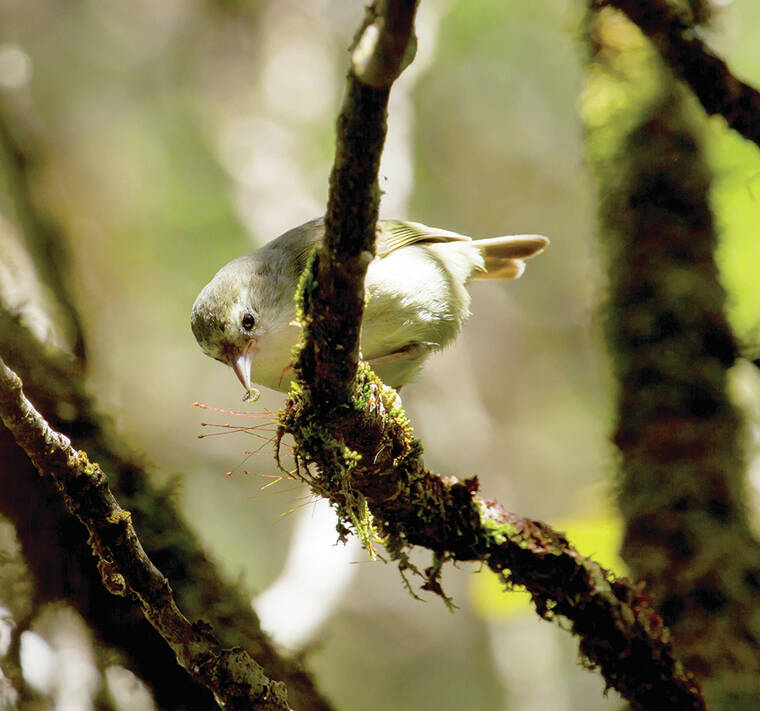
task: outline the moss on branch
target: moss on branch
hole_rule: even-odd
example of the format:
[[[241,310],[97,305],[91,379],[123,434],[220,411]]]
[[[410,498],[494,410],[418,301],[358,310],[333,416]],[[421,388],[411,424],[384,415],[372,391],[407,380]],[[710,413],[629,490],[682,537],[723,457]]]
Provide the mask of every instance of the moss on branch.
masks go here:
[[[638,711],[660,708],[705,709],[698,686],[674,659],[665,628],[645,597],[630,582],[618,580],[591,560],[580,555],[565,538],[542,523],[507,513],[495,502],[478,497],[478,480],[440,477],[424,468],[420,441],[415,439],[396,392],[382,384],[365,365],[356,366],[364,295],[363,280],[373,249],[378,199],[377,172],[385,131],[387,90],[364,86],[353,70],[349,73],[347,94],[338,123],[336,158],[330,185],[325,244],[310,263],[301,280],[297,296],[303,339],[295,364],[298,380],[280,417],[281,434],[289,431],[296,440],[297,472],[337,508],[342,536],[352,528],[368,546],[372,535],[380,540],[404,573],[410,569],[424,578],[423,588],[445,597],[440,581],[442,564],[448,560],[484,562],[508,584],[524,585],[530,592],[539,615],[548,619],[560,616],[569,619],[587,664],[599,667],[608,684],[622,693]],[[407,553],[415,545],[432,550],[433,562],[424,572],[415,570]],[[370,7],[365,27],[395,4],[391,1]]]
[[[702,149],[702,117],[698,106],[639,34],[631,32],[630,47],[606,43],[611,15],[603,12],[591,21],[594,52],[587,79],[591,95],[637,97],[627,104],[598,102],[585,108],[588,124],[590,156],[600,187],[600,235],[609,283],[606,322],[607,343],[618,386],[614,441],[620,452],[619,506],[626,522],[622,554],[671,630],[677,654],[700,681],[711,709],[760,708],[760,545],[752,533],[747,510],[744,426],[728,392],[728,371],[737,359],[737,347],[725,313],[726,299],[715,258],[718,236],[710,207],[711,173]]]

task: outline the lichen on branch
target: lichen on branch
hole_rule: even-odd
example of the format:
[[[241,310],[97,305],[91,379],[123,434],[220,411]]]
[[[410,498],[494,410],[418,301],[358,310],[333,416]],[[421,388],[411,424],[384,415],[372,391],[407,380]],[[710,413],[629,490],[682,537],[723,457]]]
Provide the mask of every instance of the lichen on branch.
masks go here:
[[[336,403],[348,400],[351,394],[359,353],[359,334],[364,302],[364,278],[367,267],[373,256],[379,203],[378,171],[386,133],[387,108],[391,85],[408,62],[408,49],[413,42],[413,23],[417,0],[378,0],[368,9],[360,34],[375,33],[370,47],[359,38],[352,55],[362,54],[363,60],[354,62],[348,76],[346,94],[337,123],[337,143],[325,220],[325,240],[312,262],[308,287],[299,291],[309,298],[303,300],[299,309],[302,325],[313,337],[303,339],[295,367],[301,381],[309,384],[310,395],[319,401]]]

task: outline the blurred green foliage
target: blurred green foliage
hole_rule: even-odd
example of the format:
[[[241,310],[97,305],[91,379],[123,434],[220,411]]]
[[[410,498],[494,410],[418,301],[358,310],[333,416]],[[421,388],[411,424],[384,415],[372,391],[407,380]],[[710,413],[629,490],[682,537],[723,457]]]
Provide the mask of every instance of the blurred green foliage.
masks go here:
[[[760,262],[760,149],[721,126],[716,126],[709,132],[706,144],[707,157],[715,173],[712,194],[712,204],[721,238],[721,245],[717,255],[719,265],[729,297],[729,318],[748,356],[755,358],[760,354],[760,281],[757,277],[757,266]]]

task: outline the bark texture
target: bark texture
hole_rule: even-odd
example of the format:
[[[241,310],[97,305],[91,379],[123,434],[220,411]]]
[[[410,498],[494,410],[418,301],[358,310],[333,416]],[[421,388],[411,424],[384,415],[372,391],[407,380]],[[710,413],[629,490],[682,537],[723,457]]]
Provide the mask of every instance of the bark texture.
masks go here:
[[[727,373],[738,355],[725,312],[725,296],[714,259],[717,238],[709,203],[711,176],[700,147],[699,111],[652,54],[634,69],[621,51],[605,43],[605,25],[609,16],[596,18],[591,83],[599,90],[615,86],[643,99],[628,118],[620,122],[613,114],[590,122],[591,152],[600,183],[600,232],[607,260],[609,295],[606,307],[607,340],[619,386],[614,441],[622,454],[618,498],[626,523],[623,554],[634,575],[646,582],[645,590],[672,631],[677,654],[702,682],[711,710],[760,708],[760,547],[750,532],[746,510],[744,445],[742,422],[726,391]]]
[[[691,89],[709,115],[721,115],[731,128],[756,144],[760,146],[760,91],[735,77],[725,62],[708,47],[700,35],[698,27],[707,17],[707,4],[701,0],[692,0],[690,13],[684,11],[683,5],[667,0],[596,0],[591,4],[598,9],[607,6],[618,8],[649,37],[675,75],[683,80]]]
[[[23,379],[25,391],[53,427],[70,438],[77,448],[84,450],[109,473],[109,486],[117,492],[122,506],[131,512],[141,541],[154,563],[170,580],[180,606],[191,618],[204,620],[215,628],[224,647],[243,647],[265,667],[268,676],[287,682],[290,702],[298,708],[325,711],[331,707],[315,688],[312,679],[293,661],[279,655],[260,627],[245,591],[228,582],[202,548],[194,532],[176,511],[172,491],[158,489],[150,484],[144,465],[109,433],[108,417],[97,411],[83,384],[81,371],[71,358],[40,343],[13,314],[0,307],[1,355]],[[162,709],[204,709],[217,708],[211,694],[177,665],[175,656],[142,614],[138,605],[130,597],[114,597],[105,589],[83,525],[66,510],[61,496],[51,478],[40,477],[26,454],[5,427],[0,427],[0,513],[14,524],[27,563],[34,578],[39,601],[65,600],[81,613],[102,641],[123,651],[130,667],[149,685]]]
[[[346,99],[338,123],[336,158],[330,186],[325,243],[302,275],[297,296],[304,340],[296,363],[297,383],[280,418],[282,431],[294,435],[299,474],[336,506],[345,536],[352,527],[370,550],[373,535],[380,536],[390,554],[404,570],[420,574],[425,588],[445,597],[440,582],[442,565],[448,560],[480,560],[501,576],[506,584],[523,584],[531,593],[538,612],[543,618],[567,618],[578,637],[585,662],[599,667],[606,681],[630,700],[633,708],[642,711],[658,708],[705,709],[698,686],[674,659],[666,630],[645,597],[629,581],[617,580],[593,561],[578,554],[565,538],[544,524],[507,513],[497,503],[479,498],[477,478],[461,481],[440,477],[424,468],[421,444],[415,439],[396,393],[382,384],[364,363],[357,365],[364,276],[373,251],[378,196],[377,173],[385,132],[386,89],[365,86],[357,73],[350,72]],[[410,562],[407,550],[417,544],[433,551],[433,563],[424,571],[417,571]],[[378,42],[378,46],[403,49],[403,42]],[[380,2],[367,13],[376,22]],[[393,65],[403,66],[400,56]]]

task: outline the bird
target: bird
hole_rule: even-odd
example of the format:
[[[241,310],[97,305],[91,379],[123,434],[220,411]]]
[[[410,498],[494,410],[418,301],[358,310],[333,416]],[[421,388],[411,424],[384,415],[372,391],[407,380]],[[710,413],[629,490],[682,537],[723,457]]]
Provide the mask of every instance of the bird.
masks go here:
[[[545,236],[528,234],[478,239],[411,221],[379,220],[376,229],[375,254],[367,269],[365,281],[365,304],[360,337],[361,355],[386,385],[398,389],[415,378],[428,355],[452,343],[469,317],[470,296],[465,285],[472,279],[512,280],[521,277],[525,260],[540,254],[550,241]],[[191,311],[191,330],[205,354],[231,367],[246,391],[245,399],[259,397],[254,384],[285,392],[289,389],[292,347],[297,343],[301,329],[296,320],[295,290],[314,247],[325,238],[324,218],[318,218],[295,227],[253,252],[236,258],[221,268],[197,296]]]

